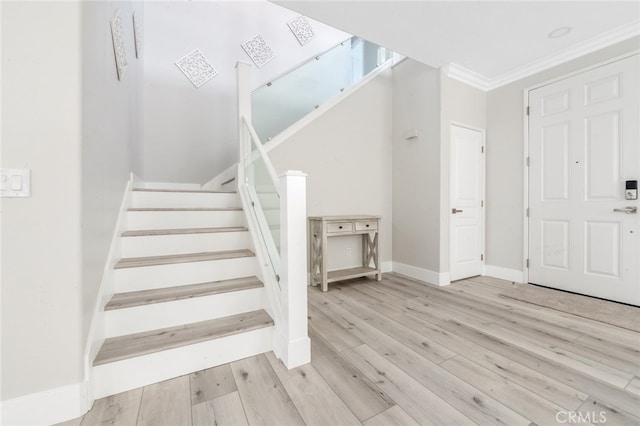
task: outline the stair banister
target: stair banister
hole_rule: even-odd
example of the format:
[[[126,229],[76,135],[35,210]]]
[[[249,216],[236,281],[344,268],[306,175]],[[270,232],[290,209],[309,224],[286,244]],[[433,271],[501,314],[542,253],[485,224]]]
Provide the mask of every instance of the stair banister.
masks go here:
[[[248,226],[253,236],[256,247],[256,254],[260,260],[265,287],[267,291],[268,309],[274,319],[275,325],[273,348],[275,355],[290,369],[310,362],[310,341],[307,333],[307,278],[306,187],[306,175],[298,171],[288,171],[278,177],[273,166],[252,125],[251,114],[250,65],[238,61],[237,68],[238,122],[239,154],[238,177],[238,189],[247,217]],[[278,196],[280,225],[278,239],[281,245],[274,243],[256,186],[256,167],[259,163],[263,166],[270,182]]]

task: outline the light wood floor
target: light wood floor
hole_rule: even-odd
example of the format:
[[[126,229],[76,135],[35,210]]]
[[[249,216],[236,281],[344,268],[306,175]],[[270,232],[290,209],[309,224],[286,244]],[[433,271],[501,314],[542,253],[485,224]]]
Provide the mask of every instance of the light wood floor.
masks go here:
[[[169,426],[196,425],[354,425],[377,426],[408,425],[544,425],[573,424],[640,425],[640,334],[591,320],[501,297],[500,293],[513,284],[492,278],[467,279],[443,288],[428,286],[388,273],[380,283],[365,279],[330,285],[328,293],[309,288],[310,335],[312,340],[312,364],[287,371],[271,353],[257,356],[96,401],[90,413],[66,424],[87,426],[100,424]]]

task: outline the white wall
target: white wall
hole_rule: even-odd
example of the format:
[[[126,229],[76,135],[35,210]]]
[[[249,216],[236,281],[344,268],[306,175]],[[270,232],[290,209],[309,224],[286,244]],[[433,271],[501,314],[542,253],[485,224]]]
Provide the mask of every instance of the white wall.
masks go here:
[[[523,189],[524,183],[524,120],[523,91],[547,81],[640,48],[640,38],[636,37],[601,50],[491,91],[487,94],[487,196],[486,263],[503,268],[523,271],[523,243],[524,209]]]
[[[380,238],[380,261],[387,262],[392,260],[392,222],[391,193],[392,187],[391,116],[391,72],[389,69],[350,95],[344,100],[293,135],[290,139],[274,148],[269,154],[278,173],[288,170],[300,170],[308,174],[307,183],[307,216],[366,214],[382,216]],[[361,249],[358,238],[345,237],[346,241],[334,239],[329,260],[329,268],[340,268],[354,266],[360,258]],[[345,250],[349,247],[353,250],[352,258],[345,258]]]
[[[31,169],[31,198],[2,198],[2,401],[62,388],[67,397],[71,388],[78,392],[84,379],[84,349],[120,201],[130,172],[138,169],[140,161],[139,133],[140,81],[142,65],[134,56],[131,17],[134,7],[142,14],[142,6],[124,2],[2,2],[2,167]],[[121,82],[117,81],[109,22],[117,9],[122,16],[129,64]],[[82,395],[71,395],[76,411],[81,405]],[[29,407],[22,403],[11,407]]]
[[[78,2],[52,3],[2,2],[2,167],[31,169],[31,198],[2,198],[2,205],[2,366],[1,383],[3,400],[83,381],[82,350],[81,211],[81,120],[82,114],[81,7]]]
[[[235,65],[237,61],[251,62],[240,45],[260,32],[275,52],[277,57],[260,69],[252,68],[253,87],[257,88],[295,66],[348,38],[347,34],[312,20],[317,36],[305,46],[300,46],[287,26],[287,22],[297,17],[297,13],[265,1],[241,1],[183,2],[150,2],[146,4],[144,29],[145,45],[144,130],[144,179],[148,181],[204,183],[237,161],[235,78]],[[197,47],[217,69],[218,75],[197,90],[173,63]]]
[[[392,97],[393,125],[392,152],[393,176],[393,261],[432,272],[439,272],[440,206],[440,71],[407,58],[393,69],[393,93]],[[417,129],[418,137],[407,141],[404,136],[412,129]]]

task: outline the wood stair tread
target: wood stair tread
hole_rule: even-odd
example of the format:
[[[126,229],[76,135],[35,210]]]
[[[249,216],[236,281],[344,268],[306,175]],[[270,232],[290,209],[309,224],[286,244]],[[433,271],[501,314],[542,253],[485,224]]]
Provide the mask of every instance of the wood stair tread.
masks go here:
[[[176,235],[189,234],[219,233],[230,232],[246,232],[248,228],[242,227],[214,227],[212,228],[200,228],[166,229],[142,230],[128,231],[122,232],[122,237],[149,236]]]
[[[142,257],[124,258],[115,264],[114,269],[141,267],[174,264],[228,259],[254,256],[253,251],[246,249],[239,250],[221,251],[211,252],[189,253],[185,254]]]
[[[263,310],[249,312],[216,319],[199,322],[106,339],[93,363],[94,366],[127,359],[161,351],[224,337],[274,325],[272,318]]]
[[[256,277],[246,277],[242,278],[195,284],[122,293],[115,294],[105,307],[105,311],[128,308],[132,307],[192,298],[263,287],[263,283]]]
[[[184,208],[129,208],[128,211],[131,212],[163,212],[186,211],[240,211],[243,209],[239,207],[210,208],[182,207]]]
[[[164,189],[142,188],[133,188],[132,190],[135,192],[152,192],[175,193],[220,193],[235,194],[237,191],[228,191],[212,190],[190,189]]]

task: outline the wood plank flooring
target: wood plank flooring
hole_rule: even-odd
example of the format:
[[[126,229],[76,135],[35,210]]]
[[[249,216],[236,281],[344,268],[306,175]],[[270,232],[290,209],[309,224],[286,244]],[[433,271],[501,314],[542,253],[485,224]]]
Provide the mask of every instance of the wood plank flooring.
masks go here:
[[[395,274],[385,274],[381,283],[364,278],[331,285],[327,294],[309,287],[309,332],[312,342],[312,363],[289,371],[271,353],[242,360],[97,401],[90,413],[67,424],[88,426],[97,424],[174,426],[205,425],[368,425],[546,425],[571,424],[640,425],[640,333],[501,296],[513,284],[492,278],[476,277],[441,288],[422,284]]]

